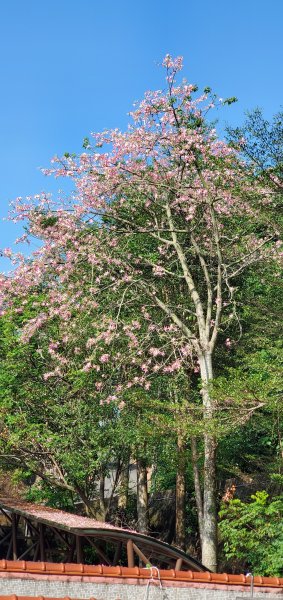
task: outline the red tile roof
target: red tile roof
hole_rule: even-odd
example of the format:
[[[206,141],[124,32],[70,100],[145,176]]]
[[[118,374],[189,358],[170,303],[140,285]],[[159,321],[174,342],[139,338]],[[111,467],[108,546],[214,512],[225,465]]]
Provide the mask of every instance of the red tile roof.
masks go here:
[[[2,559],[0,562],[0,573],[15,573],[21,574],[55,575],[57,580],[62,576],[96,577],[118,579],[129,579],[148,580],[151,576],[151,572],[155,578],[160,574],[161,581],[169,581],[208,584],[217,584],[243,586],[251,587],[251,578],[242,574],[234,574],[186,571],[176,571],[172,569],[158,571],[154,566],[150,569],[136,567],[130,568],[117,566],[117,567],[97,565],[91,565],[64,563],[33,562],[29,561],[13,561]],[[283,588],[283,578],[254,576],[254,586],[268,588]]]

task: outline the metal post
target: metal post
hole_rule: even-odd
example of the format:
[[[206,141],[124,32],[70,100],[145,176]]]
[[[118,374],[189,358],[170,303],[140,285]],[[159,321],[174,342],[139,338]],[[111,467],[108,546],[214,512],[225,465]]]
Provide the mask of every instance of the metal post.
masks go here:
[[[246,577],[250,577],[250,588],[251,598],[253,598],[254,588],[254,575],[252,573],[248,572],[246,575]]]

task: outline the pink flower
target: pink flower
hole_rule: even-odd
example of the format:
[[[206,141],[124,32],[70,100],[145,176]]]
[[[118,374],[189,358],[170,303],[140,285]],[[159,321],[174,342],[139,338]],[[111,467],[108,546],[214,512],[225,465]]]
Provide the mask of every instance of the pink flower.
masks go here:
[[[95,338],[89,338],[86,343],[86,348],[88,348],[92,347],[95,343],[96,342]]]
[[[155,357],[160,356],[164,356],[164,352],[159,349],[160,348],[151,347],[149,350],[149,354],[150,354]]]
[[[9,248],[4,248],[2,252],[3,254],[3,256],[10,258],[12,255],[12,250]]]
[[[106,363],[109,361],[109,356],[111,355],[107,354],[103,354],[103,356],[102,354],[99,360],[101,361],[99,362]]]
[[[86,372],[90,371],[91,367],[92,369],[92,364],[91,362],[87,362],[82,369],[82,371]]]
[[[174,362],[169,365],[165,366],[163,370],[165,373],[168,372],[173,372],[179,369],[180,369],[182,363],[181,362],[179,359],[176,359]]]
[[[51,342],[48,347],[49,353],[54,354],[54,351],[58,348],[59,344],[59,342]]]
[[[183,57],[181,56],[174,58],[169,54],[166,54],[166,55],[163,60],[162,65],[162,66],[167,68],[168,69],[173,69],[176,71],[178,71],[182,69],[183,63]]]
[[[113,395],[109,395],[106,400],[107,405],[108,404],[113,401],[116,401],[117,400],[117,396]]]
[[[164,271],[163,267],[159,265],[155,265],[153,268],[153,273],[157,276],[162,277],[164,275]]]
[[[45,382],[46,381],[50,378],[54,376],[54,372],[47,372],[43,374],[43,378]]]

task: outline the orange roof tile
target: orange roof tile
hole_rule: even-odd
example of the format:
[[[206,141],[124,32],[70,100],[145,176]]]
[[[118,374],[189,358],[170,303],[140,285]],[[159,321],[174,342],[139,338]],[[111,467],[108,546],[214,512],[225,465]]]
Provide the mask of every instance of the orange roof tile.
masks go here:
[[[251,582],[250,576],[232,574],[203,572],[183,571],[176,571],[172,569],[158,571],[155,567],[151,569],[135,567],[131,568],[117,566],[87,565],[83,564],[38,562],[26,561],[15,561],[2,559],[0,562],[0,574],[4,572],[17,573],[19,574],[24,573],[43,575],[52,575],[59,579],[62,576],[77,576],[96,577],[120,579],[135,579],[146,580],[150,578],[152,573],[155,578],[159,573],[162,581],[175,581],[191,583],[232,585],[243,586],[250,586]],[[254,576],[254,586],[257,587],[283,588],[283,578]]]

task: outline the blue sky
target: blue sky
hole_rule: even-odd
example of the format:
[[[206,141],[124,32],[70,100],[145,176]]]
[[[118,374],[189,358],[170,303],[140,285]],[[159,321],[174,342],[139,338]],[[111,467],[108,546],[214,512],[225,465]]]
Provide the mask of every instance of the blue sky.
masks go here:
[[[283,94],[282,65],[283,61],[282,38],[283,0],[239,0],[232,2],[225,0],[180,0],[174,3],[167,0],[142,0],[135,2],[128,0],[10,0],[0,4],[0,73],[1,79],[0,112],[1,148],[0,175],[0,216],[7,215],[9,201],[18,196],[32,195],[43,190],[56,192],[60,184],[40,174],[39,167],[48,167],[50,158],[55,154],[80,151],[83,139],[89,132],[111,127],[125,127],[132,102],[142,97],[145,90],[163,87],[163,72],[157,66],[165,54],[183,55],[185,64],[184,74],[189,80],[202,86],[210,85],[222,97],[236,95],[240,101],[220,116],[222,123],[240,124],[246,110],[260,105],[268,118],[281,107]],[[19,233],[18,226],[1,221],[0,247],[10,246]],[[0,266],[3,270],[8,265],[3,261]]]

